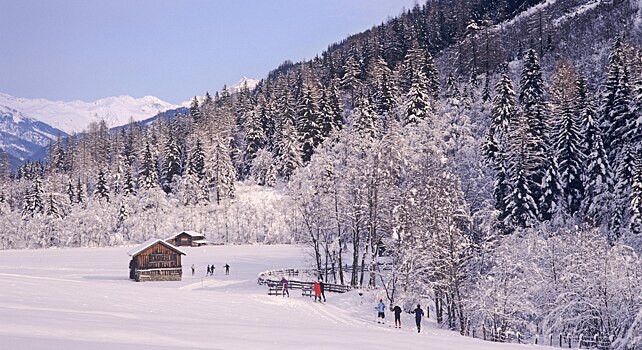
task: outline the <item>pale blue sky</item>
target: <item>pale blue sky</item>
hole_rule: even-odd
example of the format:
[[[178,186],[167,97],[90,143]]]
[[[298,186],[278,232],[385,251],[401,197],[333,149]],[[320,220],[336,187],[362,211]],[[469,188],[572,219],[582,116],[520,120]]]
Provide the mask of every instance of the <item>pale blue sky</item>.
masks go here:
[[[137,97],[153,95],[172,103],[179,103],[193,95],[220,89],[223,85],[235,83],[243,76],[261,78],[288,58],[293,61],[312,58],[330,44],[381,22],[412,6],[416,0],[177,0],[0,0],[0,91],[14,96],[67,101],[77,99],[89,101],[104,97],[125,94]]]

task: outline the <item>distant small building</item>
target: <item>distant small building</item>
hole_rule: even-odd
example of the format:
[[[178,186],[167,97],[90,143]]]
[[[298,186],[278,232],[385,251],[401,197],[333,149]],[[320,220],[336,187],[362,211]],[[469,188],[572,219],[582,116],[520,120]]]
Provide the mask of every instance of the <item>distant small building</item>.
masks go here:
[[[170,237],[166,239],[166,243],[167,242],[176,246],[188,246],[195,247],[209,244],[204,235],[194,231],[183,231],[178,234]]]
[[[130,272],[130,278],[138,282],[143,281],[180,281],[182,277],[182,273],[181,256],[187,254],[178,248],[160,239],[151,239],[127,252],[132,258],[129,264]]]

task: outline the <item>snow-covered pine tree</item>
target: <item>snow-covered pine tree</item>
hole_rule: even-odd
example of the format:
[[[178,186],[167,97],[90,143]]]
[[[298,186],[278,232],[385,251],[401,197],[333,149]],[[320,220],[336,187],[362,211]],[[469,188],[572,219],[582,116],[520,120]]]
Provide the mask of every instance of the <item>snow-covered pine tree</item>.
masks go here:
[[[373,71],[371,74],[374,80],[375,92],[374,98],[376,106],[377,113],[382,116],[390,114],[398,105],[398,93],[397,88],[393,82],[392,76],[392,72],[388,66],[387,62],[381,57],[378,57],[373,65]]]
[[[355,107],[352,112],[353,126],[354,128],[361,136],[366,137],[372,140],[378,135],[378,117],[375,111],[372,99],[370,93],[367,91],[363,91],[358,98]]]
[[[420,71],[413,72],[410,88],[404,102],[404,113],[402,122],[405,124],[411,124],[415,125],[424,120],[430,120],[432,117],[432,105],[430,99],[430,97],[427,92],[426,78],[421,70]]]
[[[320,102],[320,114],[321,118],[320,122],[322,141],[326,139],[333,131],[338,130],[342,127],[342,113],[340,101],[339,92],[333,80],[328,87],[322,89],[322,94]]]
[[[513,120],[517,119],[517,110],[512,82],[505,70],[501,75],[499,80],[495,87],[495,95],[493,99],[491,122],[489,133],[492,133],[497,141],[500,148],[506,148],[509,131],[510,126]]]
[[[103,170],[99,170],[98,177],[96,184],[94,188],[93,197],[100,202],[104,199],[108,204],[110,201],[110,188],[106,179],[106,176]]]
[[[46,204],[45,215],[52,217],[56,219],[60,219],[63,217],[63,213],[56,199],[55,198],[54,194],[49,194],[49,196]]]
[[[563,212],[564,208],[564,190],[561,184],[557,161],[555,155],[549,153],[547,163],[548,167],[546,170],[541,188],[542,188],[542,195],[540,199],[539,207],[540,219],[544,221],[550,220],[557,214]]]
[[[186,187],[183,194],[185,199],[185,204],[197,204],[209,201],[209,186],[207,179],[205,165],[205,157],[202,145],[199,139],[197,139],[194,146],[189,155],[187,165],[187,174],[184,180],[186,184]]]
[[[457,80],[453,75],[454,74],[450,73],[449,74],[446,79],[446,84],[444,94],[445,97],[453,100],[454,101],[460,97],[460,93]]]
[[[123,190],[122,192],[124,196],[134,195],[136,194],[136,190],[135,183],[133,179],[130,171],[126,171],[125,173],[123,185]]]
[[[488,73],[486,73],[485,81],[484,82],[484,86],[481,97],[483,102],[486,102],[491,101],[492,97],[491,98],[490,85],[490,78]]]
[[[80,178],[77,179],[76,190],[76,203],[81,203],[79,204],[85,203],[86,193],[86,191],[85,187],[81,182]]]
[[[361,88],[361,80],[362,70],[361,65],[356,56],[356,50],[353,49],[351,53],[348,57],[343,68],[343,75],[340,81],[340,85],[342,89],[350,94],[350,108],[354,107],[355,93]]]
[[[181,176],[183,172],[182,152],[177,139],[173,136],[176,132],[170,130],[164,149],[164,161],[162,173],[163,173],[162,183],[163,189],[166,193],[171,193],[175,185],[174,180],[174,176]]]
[[[635,150],[631,144],[622,144],[617,161],[615,161],[617,165],[616,172],[616,180],[614,188],[615,206],[615,212],[611,218],[611,224],[609,232],[609,241],[612,244],[623,235],[628,226],[627,223],[630,219],[631,211],[630,201],[632,190],[632,183],[636,173],[636,160],[639,150]]]
[[[244,127],[244,145],[242,173],[240,174],[241,178],[246,178],[249,174],[254,160],[259,149],[264,148],[266,141],[260,115],[255,109],[251,109],[246,112]]]
[[[52,143],[50,147],[49,164],[50,169],[54,172],[60,173],[65,171],[66,165],[65,152],[62,139],[59,136],[56,141]]]
[[[35,215],[44,213],[45,207],[44,191],[43,187],[42,180],[39,176],[35,176],[33,180],[31,188],[26,190],[23,200],[23,207],[22,216],[23,218],[30,217],[34,217]]]
[[[213,141],[212,148],[210,151],[210,158],[208,164],[207,172],[209,177],[210,187],[214,192],[216,203],[220,204],[221,200],[234,197],[235,189],[234,183],[236,178],[236,172],[233,165],[227,140],[223,135],[213,135]]]
[[[583,156],[581,128],[581,117],[578,111],[578,100],[577,77],[569,61],[563,60],[558,65],[550,91],[552,110],[554,117],[551,129],[552,143],[559,170],[559,181],[563,189],[563,196],[566,210],[573,216],[580,208],[585,193],[582,178],[584,160]],[[541,209],[543,217],[545,210]]]
[[[125,204],[126,203],[121,203],[119,208],[117,226],[118,228],[122,227],[123,222],[129,217],[129,212]]]
[[[318,91],[315,82],[308,82],[303,84],[302,96],[297,107],[298,114],[297,121],[297,127],[303,148],[303,160],[304,164],[309,162],[315,149],[320,143],[322,139],[322,130],[320,112]]]
[[[534,187],[532,176],[529,176],[533,168],[533,159],[531,152],[533,145],[532,135],[528,130],[528,126],[523,116],[515,121],[511,129],[509,150],[507,153],[507,161],[510,187],[511,191],[506,199],[506,211],[508,215],[504,223],[509,227],[513,226],[524,227],[530,226],[539,219],[539,211],[538,204],[531,191]]]
[[[439,74],[437,70],[432,56],[429,51],[425,50],[425,54],[423,70],[426,80],[426,86],[428,94],[434,99],[436,99],[439,97],[440,87],[440,83]]]
[[[526,131],[528,134],[528,152],[527,152],[529,167],[525,174],[529,179],[530,187],[530,192],[537,203],[541,203],[540,199],[543,194],[543,190],[541,187],[545,173],[549,166],[546,162],[547,158],[545,156],[550,148],[548,142],[546,125],[547,126],[549,121],[544,100],[544,84],[541,69],[534,49],[529,49],[524,58],[524,66],[521,74],[519,100],[522,105],[524,119],[523,121],[527,127]]]
[[[71,178],[69,178],[67,186],[66,191],[70,205],[73,205],[76,201],[76,195],[74,190],[74,186],[72,181]]]
[[[279,175],[288,181],[292,175],[295,169],[299,168],[302,164],[302,155],[301,146],[297,132],[290,118],[284,118],[282,122],[283,124],[279,132],[279,137],[277,141],[277,151],[275,158]]]
[[[604,144],[611,164],[615,170],[619,167],[617,160],[621,158],[620,155],[623,145],[632,141],[632,137],[635,131],[635,121],[630,110],[631,94],[628,69],[623,47],[622,39],[618,38],[615,42],[609,57],[608,70],[606,80],[603,89],[601,109],[600,113],[601,121],[601,126],[604,133],[603,138]]]
[[[202,123],[202,115],[197,97],[195,95],[191,102],[190,107],[190,116],[192,117],[195,124],[199,124]]]
[[[584,89],[585,83],[582,81],[578,81],[578,94],[580,103],[584,104],[584,108],[580,108],[582,115],[582,127],[583,145],[582,149],[585,153],[585,169],[583,177],[585,192],[584,200],[582,206],[585,217],[589,223],[598,227],[607,222],[608,218],[607,211],[608,207],[613,207],[614,203],[609,204],[612,197],[611,192],[612,187],[610,174],[610,167],[607,154],[602,141],[602,132],[596,120],[598,115],[595,106],[588,96],[583,103]]]
[[[140,164],[140,170],[138,176],[139,189],[147,190],[158,186],[158,175],[157,171],[156,162],[152,154],[150,146],[149,141],[147,141],[145,147]]]

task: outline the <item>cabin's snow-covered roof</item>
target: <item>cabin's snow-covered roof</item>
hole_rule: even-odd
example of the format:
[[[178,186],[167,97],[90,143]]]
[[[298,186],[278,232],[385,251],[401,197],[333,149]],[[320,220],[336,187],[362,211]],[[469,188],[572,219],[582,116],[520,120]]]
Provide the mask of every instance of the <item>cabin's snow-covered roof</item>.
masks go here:
[[[140,245],[128,251],[128,255],[133,256],[134,256],[140,253],[151,246],[157,243],[160,243],[164,245],[168,248],[177,252],[183,255],[186,255],[186,253],[180,249],[168,243],[163,240],[155,238],[151,238]]]
[[[166,239],[170,239],[174,238],[179,235],[184,233],[192,237],[205,237],[204,235],[195,231],[182,231],[169,237]]]

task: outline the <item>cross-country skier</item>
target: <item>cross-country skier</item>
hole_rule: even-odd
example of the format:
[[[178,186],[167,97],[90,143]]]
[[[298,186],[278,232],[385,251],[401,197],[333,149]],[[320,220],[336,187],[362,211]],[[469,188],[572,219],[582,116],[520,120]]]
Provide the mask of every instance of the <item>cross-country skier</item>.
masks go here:
[[[382,299],[380,299],[380,301],[378,305],[376,306],[377,312],[378,310],[377,321],[377,323],[385,323],[385,304],[384,304]],[[380,317],[381,319],[381,321],[378,320]]]
[[[195,267],[193,263],[191,266],[192,276],[193,276],[195,272]]]
[[[316,302],[318,298],[319,303],[320,301],[321,303],[321,289],[318,279],[314,284],[315,302]]]
[[[324,280],[319,280],[320,294],[319,301],[321,300],[321,296],[323,297],[323,301],[326,302],[326,298],[324,293],[325,289],[325,285],[323,281]]]
[[[207,271],[206,275],[210,275],[211,273],[211,267],[208,263],[207,267]]]
[[[415,315],[417,330],[418,328],[418,333],[420,333],[421,327],[421,320],[423,315],[424,317],[424,311],[422,310],[420,305],[418,304],[416,309],[411,312],[415,314]]]
[[[229,271],[230,267],[226,262],[226,265],[224,265],[225,269],[225,274],[228,275],[229,275]]]
[[[401,323],[400,316],[402,312],[402,310],[398,305],[393,308],[393,309],[395,320],[395,328],[401,328]]]
[[[288,283],[288,280],[284,277],[283,276],[281,281],[282,287],[282,296],[285,297],[286,293],[289,299]]]

